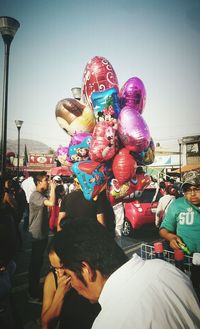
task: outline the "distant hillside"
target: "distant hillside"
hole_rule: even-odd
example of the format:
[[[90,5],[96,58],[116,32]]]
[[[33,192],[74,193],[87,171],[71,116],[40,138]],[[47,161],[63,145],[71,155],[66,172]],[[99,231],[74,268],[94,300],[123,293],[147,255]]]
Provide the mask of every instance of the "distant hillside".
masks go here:
[[[28,154],[31,152],[38,153],[36,152],[41,153],[48,154],[50,150],[53,150],[49,146],[41,142],[29,139],[21,139],[20,142],[20,155],[23,156],[24,154],[25,146],[26,144]],[[12,151],[16,154],[17,154],[18,142],[17,140],[12,140],[8,139],[7,142],[7,152]]]

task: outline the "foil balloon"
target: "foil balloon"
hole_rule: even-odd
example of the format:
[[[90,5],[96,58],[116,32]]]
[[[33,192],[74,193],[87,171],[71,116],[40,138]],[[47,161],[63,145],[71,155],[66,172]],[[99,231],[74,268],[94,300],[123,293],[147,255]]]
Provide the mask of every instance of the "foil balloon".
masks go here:
[[[105,121],[110,123],[110,125],[115,126],[113,127],[117,128],[117,118],[119,114],[120,110],[119,100],[118,98],[117,91],[115,88],[111,88],[101,92],[96,92],[92,93],[92,101],[95,117],[97,122]]]
[[[89,135],[88,135],[80,142],[76,144],[69,145],[69,150],[68,155],[70,159],[70,161],[75,162],[81,161],[88,160],[90,159],[89,155],[89,151],[92,137]],[[77,141],[77,137],[76,135],[76,139]],[[73,141],[73,136],[72,139]]]
[[[91,160],[101,162],[107,160],[109,160],[113,158],[117,150],[117,142],[116,129],[111,126],[110,126],[108,122],[100,122],[98,123],[97,123],[94,129],[92,136],[91,146],[89,151],[89,155],[91,159]]]
[[[134,157],[136,160],[138,165],[142,165],[144,166],[149,165],[153,163],[155,159],[155,147],[153,139],[151,138],[148,148],[144,150],[145,151],[139,153],[131,152],[131,153]]]
[[[136,171],[137,164],[134,158],[133,157],[126,148],[122,148],[115,156],[113,160],[112,168],[114,176],[118,181],[120,185],[128,181],[135,175]]]
[[[126,201],[125,200],[127,196],[129,201],[129,202],[135,198],[135,192],[134,194],[135,188],[134,184],[130,181],[127,182],[121,185],[119,183],[117,179],[112,179],[107,190],[107,196],[112,206],[120,202]]]
[[[117,179],[112,179],[109,184],[107,191],[107,196],[109,200],[112,205],[116,204],[120,202],[130,202],[135,199],[137,199],[141,196],[144,189],[150,184],[151,180],[150,176],[145,173],[140,173],[142,174],[137,174],[129,181],[121,185],[119,183]]]
[[[142,114],[146,101],[146,92],[145,87],[143,83],[140,79],[136,77],[132,77],[124,84],[119,93],[120,97],[121,108],[125,107],[123,106],[128,106],[133,109],[137,111],[141,114]]]
[[[69,148],[64,146],[60,145],[57,150],[56,153],[57,157],[59,161],[62,165],[67,166],[71,165],[69,161],[68,154]]]
[[[123,144],[128,150],[139,153],[145,150],[149,146],[150,140],[151,139],[149,129],[145,121],[138,111],[136,111],[127,106],[120,111],[120,113],[118,119],[118,131],[120,139]]]
[[[101,163],[90,161],[91,160],[87,161],[77,162],[72,165],[72,170],[73,172],[76,176],[79,182],[85,198],[90,201],[91,200],[97,196],[102,190],[106,188],[107,181],[109,178],[111,174],[111,168],[104,163],[99,164]]]
[[[103,91],[106,89],[113,88],[113,87],[117,89],[118,92],[118,80],[115,72],[112,66],[109,61],[105,58],[100,56],[95,56],[87,63],[84,72],[83,77],[82,98],[85,103],[92,107],[92,103],[91,98],[92,93],[98,91]]]
[[[56,106],[56,110],[55,112],[57,121],[61,128],[70,135],[72,136],[76,133],[85,132],[92,132],[94,128],[95,124],[95,119],[94,114],[91,108],[87,106],[78,100],[70,98],[66,98],[58,102]]]

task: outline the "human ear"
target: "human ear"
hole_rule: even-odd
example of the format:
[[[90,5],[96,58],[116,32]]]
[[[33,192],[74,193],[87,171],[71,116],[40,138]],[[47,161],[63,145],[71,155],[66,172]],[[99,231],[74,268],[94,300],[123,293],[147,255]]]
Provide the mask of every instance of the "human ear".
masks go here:
[[[96,277],[96,273],[87,262],[83,261],[82,264],[82,272],[84,279],[91,282],[95,281]]]

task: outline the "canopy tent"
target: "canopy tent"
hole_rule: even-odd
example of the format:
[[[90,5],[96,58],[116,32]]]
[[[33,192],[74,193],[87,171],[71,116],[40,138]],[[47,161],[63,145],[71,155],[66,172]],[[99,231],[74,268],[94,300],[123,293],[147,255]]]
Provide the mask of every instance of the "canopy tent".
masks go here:
[[[172,150],[173,149],[169,149],[158,146],[156,146],[155,150],[155,154],[158,155],[176,155],[180,154],[180,152]]]
[[[70,167],[64,167],[60,166],[62,167],[54,167],[52,168],[50,173],[52,177],[53,176],[57,175],[62,176],[72,176],[73,174]]]
[[[185,165],[181,167],[181,174],[182,173],[183,173],[193,170],[200,170],[200,164],[195,164],[197,165]],[[174,171],[172,172],[179,173],[180,173],[180,168],[178,169],[177,169]]]

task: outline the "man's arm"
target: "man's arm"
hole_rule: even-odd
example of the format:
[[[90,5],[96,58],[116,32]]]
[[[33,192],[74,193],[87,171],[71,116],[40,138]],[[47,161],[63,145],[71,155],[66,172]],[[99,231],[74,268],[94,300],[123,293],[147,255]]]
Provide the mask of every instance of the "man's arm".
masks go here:
[[[55,204],[55,189],[57,185],[55,181],[51,181],[51,183],[50,194],[49,199],[45,199],[44,201],[44,205],[50,207],[54,206]]]
[[[60,223],[65,217],[66,219],[66,212],[59,212],[58,220],[57,225],[57,231],[60,231],[61,229]]]
[[[183,243],[183,242],[176,234],[171,232],[164,228],[161,228],[159,232],[160,236],[166,240],[169,241],[170,247],[173,249],[180,249],[180,245],[179,247],[178,243]]]

